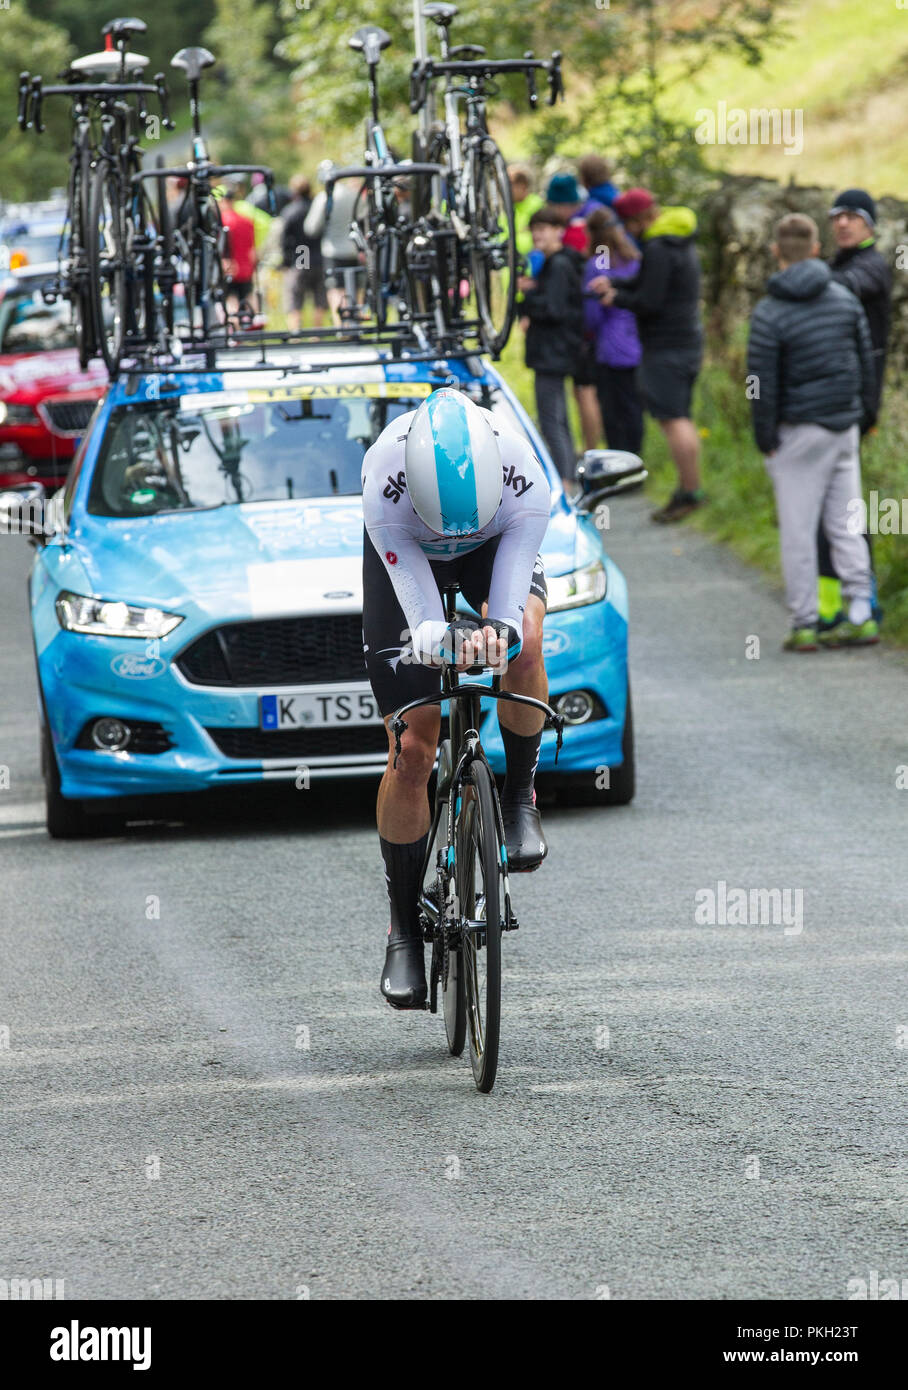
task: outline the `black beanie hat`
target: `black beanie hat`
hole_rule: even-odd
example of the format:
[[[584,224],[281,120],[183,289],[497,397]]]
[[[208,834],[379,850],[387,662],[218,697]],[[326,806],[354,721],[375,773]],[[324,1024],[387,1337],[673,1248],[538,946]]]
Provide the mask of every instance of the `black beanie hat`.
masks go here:
[[[875,227],[877,214],[876,203],[869,193],[861,189],[848,189],[838,194],[834,200],[830,215],[845,209],[857,212],[863,216],[871,228]]]

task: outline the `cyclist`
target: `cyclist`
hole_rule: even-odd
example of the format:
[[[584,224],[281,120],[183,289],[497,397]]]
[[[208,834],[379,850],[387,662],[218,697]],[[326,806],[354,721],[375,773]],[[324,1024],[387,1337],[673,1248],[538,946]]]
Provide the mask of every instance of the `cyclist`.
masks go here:
[[[545,471],[528,443],[457,389],[435,390],[418,408],[394,419],[367,452],[363,461],[364,555],[364,649],[371,686],[385,722],[397,707],[439,690],[440,667],[447,658],[461,670],[481,663],[502,673],[502,689],[546,700],[548,691],[541,647],[547,585],[538,552],[550,516],[550,490]],[[380,991],[395,1008],[422,1008],[427,994],[418,900],[431,816],[426,792],[439,738],[440,710],[430,707],[411,712],[396,769],[389,730],[389,759],[378,794],[377,820],[392,917]],[[534,870],[548,853],[533,788],[544,717],[537,711],[502,701],[498,711],[508,770],[501,798],[509,866],[514,871]],[[482,621],[460,618],[450,631],[444,617],[441,588],[454,579]]]

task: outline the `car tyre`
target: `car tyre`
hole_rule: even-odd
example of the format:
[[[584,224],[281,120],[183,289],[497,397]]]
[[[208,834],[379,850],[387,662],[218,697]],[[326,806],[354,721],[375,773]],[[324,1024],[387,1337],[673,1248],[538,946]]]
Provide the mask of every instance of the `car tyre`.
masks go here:
[[[44,779],[46,820],[48,834],[55,839],[85,838],[109,833],[114,825],[111,816],[95,816],[85,812],[81,800],[63,797],[59,770],[49,729],[46,723],[42,727],[41,744],[41,766]]]
[[[600,788],[596,784],[600,778],[592,770],[588,773],[567,777],[558,785],[558,799],[561,804],[578,806],[625,805],[631,802],[635,794],[635,749],[631,689],[628,681],[626,711],[622,743],[623,760],[621,765],[610,769],[609,786]]]

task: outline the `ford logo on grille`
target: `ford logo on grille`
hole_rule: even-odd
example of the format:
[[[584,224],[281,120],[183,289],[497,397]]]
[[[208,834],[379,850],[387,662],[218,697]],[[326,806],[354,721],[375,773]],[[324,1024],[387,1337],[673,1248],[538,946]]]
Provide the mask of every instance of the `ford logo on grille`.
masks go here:
[[[147,657],[140,654],[124,653],[112,659],[109,667],[116,675],[130,679],[146,679],[156,677],[163,673],[166,669],[166,662],[159,658],[153,657]]]

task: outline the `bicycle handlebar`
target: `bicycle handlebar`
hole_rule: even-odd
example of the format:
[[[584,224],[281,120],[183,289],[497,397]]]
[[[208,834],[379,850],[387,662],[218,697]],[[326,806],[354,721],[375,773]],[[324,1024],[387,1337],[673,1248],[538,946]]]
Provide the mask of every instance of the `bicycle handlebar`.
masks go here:
[[[379,180],[391,180],[409,176],[443,176],[446,172],[441,164],[418,162],[407,164],[393,164],[345,167],[335,171],[325,179],[326,202],[325,207],[326,218],[331,216],[333,209],[333,197],[335,185],[340,179],[353,178]]]
[[[192,166],[164,167],[138,171],[132,175],[132,182],[152,178],[191,178],[195,176],[207,178],[221,178],[240,173],[262,173],[270,192],[273,186],[274,175],[273,170],[265,166],[253,165],[235,165],[223,166],[205,163]]]
[[[508,701],[536,708],[546,715],[544,727],[556,730],[555,762],[563,744],[564,718],[543,701],[530,697],[474,683],[467,683],[412,701],[397,710],[390,720],[389,727],[395,738],[395,765],[401,751],[401,737],[408,727],[403,716],[416,708],[442,703],[446,700],[478,695],[483,698]]]
[[[154,84],[142,83],[116,84],[64,84],[45,87],[40,74],[30,78],[30,86],[23,97],[23,87],[29,82],[29,74],[24,72],[20,75],[19,98],[19,123],[21,129],[34,128],[38,134],[47,129],[41,120],[43,97],[60,95],[89,97],[98,100],[109,100],[126,95],[157,95],[161,101],[165,127],[172,130],[173,125],[166,111],[166,90],[163,86],[163,74],[158,74]],[[29,113],[29,94],[31,99],[31,108]]]
[[[498,73],[523,72],[527,77],[528,99],[533,110],[538,102],[535,78],[536,71],[545,70],[549,77],[549,105],[553,106],[564,91],[561,69],[562,53],[556,49],[549,60],[535,59],[531,51],[526,53],[522,59],[489,60],[439,61],[433,59],[415,60],[410,72],[410,110],[414,114],[421,109],[426,100],[429,83],[439,76],[490,77]]]

